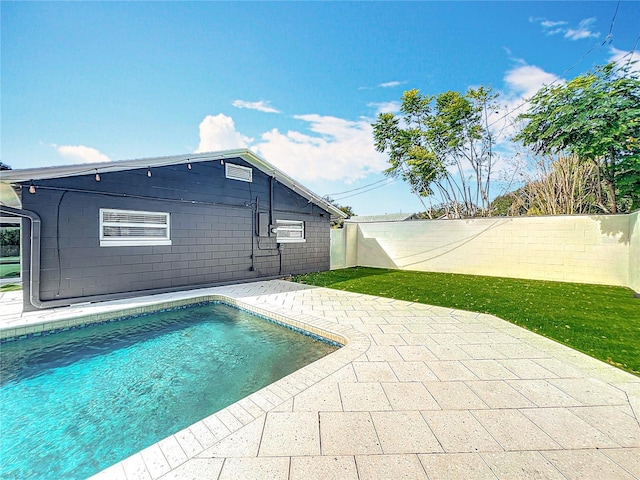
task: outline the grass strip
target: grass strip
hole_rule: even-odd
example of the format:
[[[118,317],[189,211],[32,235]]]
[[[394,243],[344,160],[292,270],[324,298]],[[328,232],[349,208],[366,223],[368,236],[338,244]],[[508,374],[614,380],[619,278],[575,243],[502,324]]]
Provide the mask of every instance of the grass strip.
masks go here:
[[[464,310],[492,314],[627,371],[640,376],[640,298],[635,298],[632,289],[623,287],[457,274],[391,270],[373,268],[358,267],[296,276],[293,280],[300,283]]]
[[[21,271],[21,267],[19,263],[15,264],[0,264],[0,278],[11,278],[20,277]]]

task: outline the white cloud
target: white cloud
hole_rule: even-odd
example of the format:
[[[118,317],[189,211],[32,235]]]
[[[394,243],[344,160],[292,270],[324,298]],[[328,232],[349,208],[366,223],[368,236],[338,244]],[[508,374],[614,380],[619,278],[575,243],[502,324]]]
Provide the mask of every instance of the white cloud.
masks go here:
[[[371,90],[377,88],[393,88],[402,85],[406,83],[406,81],[390,81],[388,82],[384,82],[379,84],[374,87],[368,86],[362,86],[358,87],[358,90]]]
[[[565,81],[553,74],[545,71],[539,67],[525,64],[519,60],[519,65],[506,72],[504,78],[505,85],[498,98],[500,105],[498,109],[490,114],[489,121],[499,142],[504,143],[516,133],[516,116],[527,111],[529,99],[536,94],[539,89],[546,85],[561,84]],[[503,147],[507,148],[506,142]]]
[[[631,66],[631,70],[636,72],[640,72],[640,54],[637,50],[631,51],[624,51],[611,47],[609,61],[615,62],[620,64],[624,64],[629,63]]]
[[[253,144],[253,140],[236,130],[233,119],[222,114],[216,116],[208,115],[200,124],[200,144],[195,153],[237,148],[250,148],[270,162],[294,178],[303,182],[324,180],[352,182],[373,173],[379,173],[387,168],[387,157],[375,151],[371,123],[369,119],[351,121],[335,117],[312,114],[293,117],[307,123],[311,134],[293,130],[283,133],[276,128],[262,134],[261,140]]]
[[[239,148],[246,148],[254,139],[247,137],[236,131],[234,122],[232,118],[221,113],[215,116],[209,115],[205,117],[199,126],[199,130],[200,142],[196,153]]]
[[[562,26],[567,24],[569,22],[563,21],[554,21],[544,20],[539,23],[544,27],[547,28],[552,28]]]
[[[73,145],[63,145],[59,146],[53,143],[53,147],[56,148],[60,155],[66,159],[75,163],[92,163],[109,162],[111,158],[94,148],[81,145],[71,146]]]
[[[527,99],[534,95],[542,86],[551,84],[560,81],[559,77],[536,66],[528,65],[522,65],[508,71],[505,75],[504,79],[508,89],[508,93],[513,97],[515,95],[522,99]]]
[[[383,113],[399,113],[401,105],[399,101],[391,101],[389,102],[380,102],[378,103],[374,102],[367,104],[367,106],[376,108],[376,115]]]
[[[572,40],[578,40],[586,38],[596,38],[600,36],[600,32],[595,32],[591,30],[591,26],[595,23],[595,18],[590,18],[582,20],[579,24],[578,27],[574,29],[571,28],[567,29],[564,36]]]
[[[574,41],[589,38],[597,38],[600,36],[600,32],[595,31],[591,28],[595,24],[596,18],[587,18],[580,21],[577,27],[569,27],[568,22],[563,20],[557,21],[549,20],[542,17],[532,17],[528,20],[532,23],[536,23],[541,25],[545,34],[551,36],[551,35],[562,34],[566,38]]]
[[[253,102],[242,100],[235,100],[232,104],[234,107],[255,110],[267,113],[280,113],[280,111],[271,106],[269,101],[261,101]]]
[[[256,152],[291,176],[304,182],[323,180],[341,180],[347,182],[352,182],[373,173],[379,173],[387,167],[387,160],[385,155],[375,151],[370,120],[351,121],[335,117],[310,114],[294,116],[296,119],[307,122],[313,135],[296,131],[281,132],[277,129],[264,133],[261,141],[251,148]]]
[[[406,82],[395,81],[391,81],[389,82],[385,82],[378,85],[379,87],[384,88],[391,88],[396,87],[401,85]]]

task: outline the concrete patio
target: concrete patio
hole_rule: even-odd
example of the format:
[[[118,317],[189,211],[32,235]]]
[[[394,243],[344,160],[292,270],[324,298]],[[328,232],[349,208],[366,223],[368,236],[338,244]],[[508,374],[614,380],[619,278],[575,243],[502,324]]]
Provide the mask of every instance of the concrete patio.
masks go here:
[[[640,378],[627,373],[492,316],[301,285],[284,281],[271,281],[168,294],[22,314],[16,294],[1,294],[0,330],[18,335],[43,329],[42,323],[148,305],[160,301],[172,301],[220,295],[243,307],[348,341],[345,347],[96,475],[93,479],[341,479],[640,479]]]

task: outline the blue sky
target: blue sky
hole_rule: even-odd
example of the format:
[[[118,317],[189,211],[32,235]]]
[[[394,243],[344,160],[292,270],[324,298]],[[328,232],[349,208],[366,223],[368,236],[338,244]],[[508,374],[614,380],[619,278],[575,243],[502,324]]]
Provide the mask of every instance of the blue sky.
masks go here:
[[[396,111],[403,91],[416,88],[429,95],[481,85],[493,86],[507,112],[546,83],[564,81],[636,49],[640,31],[640,1],[527,2],[2,2],[1,162],[20,168],[171,155],[191,152],[249,147],[320,195],[331,194],[340,204],[352,206],[357,215],[421,211],[424,206],[402,181],[385,181],[386,156],[374,151],[370,125],[380,111]]]

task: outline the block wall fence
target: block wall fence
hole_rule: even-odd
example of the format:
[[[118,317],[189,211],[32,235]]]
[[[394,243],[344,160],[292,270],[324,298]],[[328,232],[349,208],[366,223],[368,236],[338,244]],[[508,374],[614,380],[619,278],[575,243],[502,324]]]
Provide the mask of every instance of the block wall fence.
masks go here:
[[[640,293],[640,210],[628,215],[596,215],[529,217],[501,217],[452,220],[436,220],[364,223],[345,223],[344,229],[331,231],[331,269],[361,266],[410,270],[470,274],[626,286]]]

